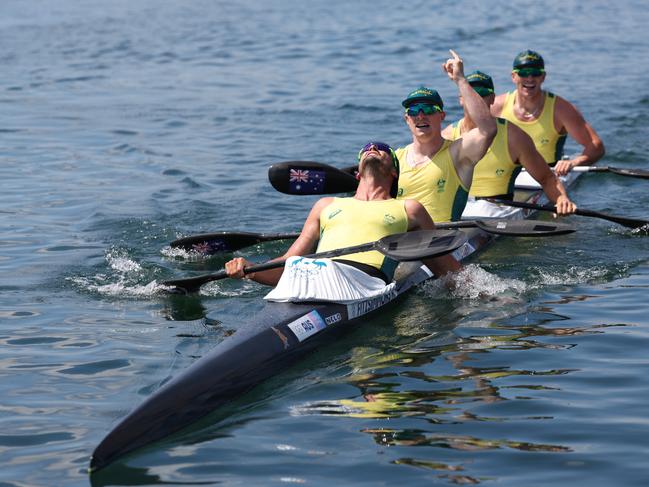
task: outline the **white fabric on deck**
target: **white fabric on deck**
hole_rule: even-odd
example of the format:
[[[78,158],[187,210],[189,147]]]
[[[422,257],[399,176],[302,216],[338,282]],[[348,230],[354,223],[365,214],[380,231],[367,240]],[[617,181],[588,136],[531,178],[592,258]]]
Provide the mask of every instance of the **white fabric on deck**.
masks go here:
[[[389,293],[393,290],[395,283],[386,284],[382,279],[370,276],[357,268],[327,259],[313,259],[296,256],[287,259],[284,271],[276,288],[266,295],[264,299],[271,301],[284,302],[315,301],[326,301],[346,304]]]
[[[495,204],[485,200],[476,200],[470,197],[467,203],[464,211],[462,215],[462,220],[474,220],[487,218],[510,219],[523,219],[523,211],[519,208],[503,205]]]

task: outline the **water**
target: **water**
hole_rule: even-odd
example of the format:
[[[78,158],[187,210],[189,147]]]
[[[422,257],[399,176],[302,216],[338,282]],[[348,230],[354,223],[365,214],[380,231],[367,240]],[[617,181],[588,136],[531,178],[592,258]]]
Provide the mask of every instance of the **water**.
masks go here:
[[[531,47],[545,55],[548,73],[546,87],[575,102],[606,142],[606,164],[647,169],[649,96],[645,93],[648,16],[644,2],[512,2],[500,10],[485,2],[312,2],[131,2],[7,1],[0,8],[1,191],[0,196],[0,424],[0,485],[306,484],[311,485],[466,484],[507,485],[645,485],[647,480],[647,294],[649,274],[647,237],[596,219],[571,217],[580,232],[549,240],[511,239],[493,247],[466,271],[471,285],[451,294],[432,283],[411,296],[404,305],[321,350],[196,429],[141,453],[90,479],[86,472],[90,453],[112,426],[166,380],[186,368],[258,310],[261,286],[223,281],[206,287],[199,298],[167,297],[153,281],[221,268],[226,258],[204,260],[173,255],[164,247],[177,236],[217,230],[296,231],[316,198],[285,196],[272,191],[265,176],[268,164],[293,159],[314,160],[341,166],[352,164],[359,146],[369,139],[384,139],[398,146],[409,141],[398,102],[421,83],[437,87],[446,102],[448,122],[461,116],[455,89],[439,68],[451,47],[463,56],[468,68],[492,73],[499,93],[510,88],[509,67],[516,52]],[[586,175],[571,194],[581,207],[642,218],[649,216],[646,181],[609,175]],[[278,242],[246,250],[244,254],[260,261],[286,248]]]

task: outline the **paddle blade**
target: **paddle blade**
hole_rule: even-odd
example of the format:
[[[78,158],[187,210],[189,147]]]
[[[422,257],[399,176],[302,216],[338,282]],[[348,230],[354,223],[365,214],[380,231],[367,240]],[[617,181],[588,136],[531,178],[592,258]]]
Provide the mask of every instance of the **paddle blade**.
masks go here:
[[[619,168],[608,166],[609,171],[622,176],[634,177],[638,178],[649,179],[649,171],[645,170],[624,168]]]
[[[172,288],[169,292],[173,294],[185,294],[198,292],[201,286],[212,281],[227,278],[228,276],[224,269],[216,273],[189,278],[173,280],[163,281],[162,285]]]
[[[287,194],[296,195],[313,195],[343,193],[355,192],[359,181],[350,173],[321,163],[306,161],[289,161],[269,166],[268,177],[271,184],[277,191]]]
[[[262,242],[296,238],[300,235],[296,233],[276,234],[264,234],[248,232],[217,232],[215,233],[194,235],[175,240],[169,245],[173,248],[181,248],[185,250],[198,252],[205,255],[209,255],[219,253],[233,252],[242,248],[248,247]]]
[[[610,221],[629,228],[641,228],[649,225],[649,220],[644,220],[616,215],[608,214],[591,210],[583,209],[578,208],[575,212],[576,215],[599,218]]]
[[[410,261],[439,256],[447,254],[455,250],[467,242],[467,236],[462,232],[450,230],[419,230],[385,237],[377,242],[376,249],[385,255],[393,259],[400,261]]]
[[[475,222],[477,227],[492,234],[512,236],[538,237],[562,235],[575,232],[576,228],[572,225],[565,223],[558,223],[535,220],[478,220]]]

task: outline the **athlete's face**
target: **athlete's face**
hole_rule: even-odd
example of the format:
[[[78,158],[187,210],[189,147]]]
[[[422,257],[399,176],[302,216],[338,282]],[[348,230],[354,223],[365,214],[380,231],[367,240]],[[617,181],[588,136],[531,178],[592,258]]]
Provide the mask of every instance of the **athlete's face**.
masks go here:
[[[441,132],[441,124],[445,117],[445,112],[436,112],[432,114],[426,114],[422,111],[420,111],[414,115],[404,114],[405,121],[413,135],[418,138],[422,137],[426,138],[432,136],[439,135]]]
[[[359,173],[362,174],[366,171],[387,175],[393,172],[396,174],[391,155],[389,151],[379,149],[376,145],[369,143],[362,153],[359,164]]]
[[[516,87],[517,91],[524,96],[532,96],[541,92],[541,86],[545,79],[545,73],[538,75],[534,75],[526,73],[522,73],[512,72],[512,80]]]

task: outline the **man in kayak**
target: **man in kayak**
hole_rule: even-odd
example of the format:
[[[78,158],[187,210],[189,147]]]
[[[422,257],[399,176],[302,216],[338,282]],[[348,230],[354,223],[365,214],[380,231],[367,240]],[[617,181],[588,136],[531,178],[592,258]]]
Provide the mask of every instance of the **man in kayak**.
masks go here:
[[[401,167],[399,182],[398,198],[418,200],[422,203],[435,222],[443,222],[460,219],[466,203],[475,165],[484,155],[489,147],[497,131],[495,122],[482,98],[471,88],[464,75],[463,61],[454,51],[450,51],[452,56],[443,66],[443,70],[456,85],[465,102],[465,108],[475,123],[475,127],[465,132],[462,138],[453,141],[445,140],[442,136],[442,122],[445,117],[442,100],[437,91],[422,87],[412,92],[403,100],[402,105],[405,109],[404,119],[412,134],[412,143],[396,151]]]
[[[490,109],[494,116],[506,119],[523,129],[532,139],[538,151],[547,163],[551,165],[555,164],[555,170],[558,175],[566,175],[573,166],[593,164],[605,154],[605,148],[599,136],[574,105],[554,94],[541,88],[546,76],[543,59],[540,54],[527,49],[517,55],[513,63],[512,80],[515,85],[515,91],[498,95]],[[583,147],[582,153],[573,159],[562,159],[565,140],[568,134]]]
[[[317,253],[377,240],[385,236],[408,231],[434,229],[434,223],[422,205],[414,200],[395,200],[399,170],[399,162],[393,150],[386,144],[379,142],[370,142],[362,148],[359,154],[359,183],[355,196],[345,198],[327,197],[320,199],[312,208],[297,239],[283,256],[275,260],[287,260],[284,268],[252,273],[245,276],[260,283],[278,286],[265,298],[276,301],[303,301],[314,300],[344,302],[352,302],[388,292],[397,263],[376,251],[357,253],[334,259],[306,259],[298,256],[310,254],[317,248]],[[440,276],[460,269],[460,263],[449,255],[423,260],[435,275]],[[229,277],[244,278],[244,268],[253,265],[242,257],[232,259],[224,265]]]
[[[576,206],[569,198],[561,181],[552,171],[536,149],[532,140],[524,131],[514,124],[502,118],[496,118],[497,134],[487,152],[475,167],[469,195],[470,202],[464,213],[464,219],[488,216],[498,217],[503,216],[503,211],[511,211],[511,208],[501,207],[481,200],[493,198],[512,200],[515,180],[523,166],[535,180],[539,182],[548,198],[555,203],[559,215],[574,213]],[[466,77],[469,84],[489,107],[494,103],[495,97],[493,80],[490,76],[479,71],[475,71]],[[457,122],[446,127],[442,132],[444,139],[457,140],[476,126],[467,109],[463,98],[460,94],[459,101],[464,110],[464,117]]]

